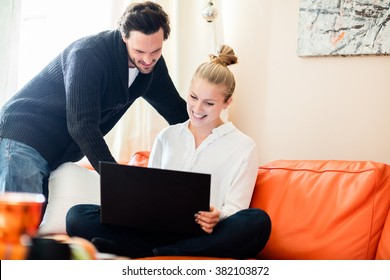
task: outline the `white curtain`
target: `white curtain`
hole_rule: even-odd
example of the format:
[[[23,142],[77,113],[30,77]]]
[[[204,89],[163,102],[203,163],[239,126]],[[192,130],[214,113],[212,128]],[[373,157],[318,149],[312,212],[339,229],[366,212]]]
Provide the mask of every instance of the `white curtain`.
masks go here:
[[[157,133],[164,127],[168,125],[163,118],[143,99],[137,99],[117,124],[105,137],[105,139],[114,157],[118,162],[127,163],[134,152],[142,150],[150,150]]]
[[[17,87],[17,70],[19,34],[20,18],[20,12],[21,0],[1,0],[0,3],[0,75],[0,106],[13,95]]]

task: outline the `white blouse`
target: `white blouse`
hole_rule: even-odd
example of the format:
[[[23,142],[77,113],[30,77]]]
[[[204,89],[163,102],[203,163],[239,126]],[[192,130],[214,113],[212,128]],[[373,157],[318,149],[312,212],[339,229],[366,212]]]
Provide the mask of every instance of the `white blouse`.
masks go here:
[[[257,176],[258,168],[256,145],[252,139],[240,131],[230,122],[228,122],[214,129],[210,135],[204,140],[198,148],[195,148],[195,140],[188,127],[189,121],[184,123],[170,126],[161,131],[157,136],[150,155],[148,166],[150,167],[211,174],[211,182],[210,205],[217,207],[221,212],[220,219],[224,219],[240,210],[248,208],[249,206]]]

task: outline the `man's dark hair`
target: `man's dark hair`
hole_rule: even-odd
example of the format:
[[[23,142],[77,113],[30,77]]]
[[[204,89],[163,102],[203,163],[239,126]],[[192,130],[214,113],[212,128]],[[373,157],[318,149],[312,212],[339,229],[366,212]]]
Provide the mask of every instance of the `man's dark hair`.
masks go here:
[[[149,1],[139,3],[133,3],[128,6],[120,19],[118,23],[118,29],[124,37],[129,38],[130,31],[139,31],[147,35],[153,34],[162,28],[164,33],[164,40],[168,39],[170,32],[170,24],[168,16],[160,5],[156,3]]]

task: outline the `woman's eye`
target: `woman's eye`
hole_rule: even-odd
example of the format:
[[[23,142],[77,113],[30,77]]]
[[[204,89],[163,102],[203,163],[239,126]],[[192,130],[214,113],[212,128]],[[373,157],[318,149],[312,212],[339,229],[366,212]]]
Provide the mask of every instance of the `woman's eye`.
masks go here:
[[[215,103],[211,103],[207,102],[206,104],[209,106],[213,106],[214,104]]]
[[[197,97],[193,95],[191,95],[189,96],[193,99],[197,99]]]

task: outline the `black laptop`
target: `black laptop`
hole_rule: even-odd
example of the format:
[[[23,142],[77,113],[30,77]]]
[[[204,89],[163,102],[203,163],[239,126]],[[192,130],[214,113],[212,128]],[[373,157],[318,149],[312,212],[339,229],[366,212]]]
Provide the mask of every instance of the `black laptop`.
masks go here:
[[[206,174],[135,166],[123,165],[114,163],[100,162],[101,204],[101,222],[107,224],[159,231],[198,235],[204,232],[195,221],[194,215],[199,211],[209,211],[210,190],[211,174]]]

